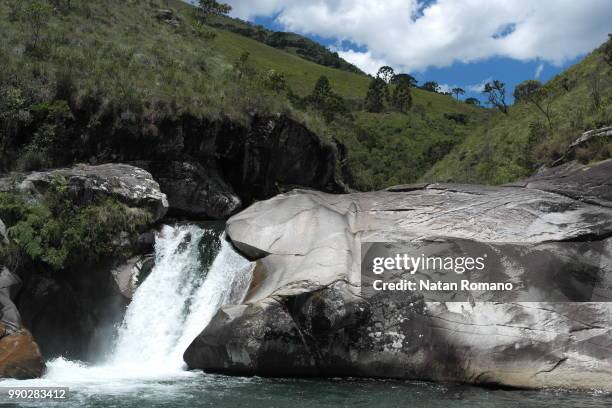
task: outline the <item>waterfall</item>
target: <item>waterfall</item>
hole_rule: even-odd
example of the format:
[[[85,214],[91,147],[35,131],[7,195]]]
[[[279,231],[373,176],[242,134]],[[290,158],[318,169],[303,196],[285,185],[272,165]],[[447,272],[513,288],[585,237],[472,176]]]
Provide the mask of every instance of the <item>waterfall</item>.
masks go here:
[[[206,326],[222,305],[240,303],[243,299],[251,279],[253,264],[242,257],[221,237],[220,246],[207,241],[220,242],[214,230],[207,230],[195,225],[165,226],[157,235],[155,245],[155,265],[136,291],[120,326],[113,350],[102,364],[93,366],[59,357],[47,363],[48,370],[43,378],[21,382],[17,380],[4,380],[3,384],[25,384],[35,386],[73,386],[86,393],[97,394],[103,386],[105,392],[129,394],[149,386],[158,387],[161,381],[196,377],[199,373],[185,370],[182,354],[191,342]]]
[[[148,367],[152,369],[176,369],[183,366],[182,354],[191,342],[204,328],[223,304],[241,302],[249,282],[252,264],[236,253],[225,240],[221,238],[221,247],[209,268],[200,253],[200,244],[205,231],[196,225],[181,225],[176,227],[164,226],[155,241],[155,267],[137,290],[128,308],[119,332],[114,351],[108,362],[113,365]]]

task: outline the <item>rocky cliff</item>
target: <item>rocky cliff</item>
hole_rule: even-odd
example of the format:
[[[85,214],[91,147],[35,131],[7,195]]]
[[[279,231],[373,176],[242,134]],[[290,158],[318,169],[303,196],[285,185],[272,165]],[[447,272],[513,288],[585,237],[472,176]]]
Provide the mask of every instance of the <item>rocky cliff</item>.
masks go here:
[[[213,120],[198,118],[186,114],[166,118],[155,124],[142,123],[128,114],[119,118],[112,115],[105,115],[92,119],[92,112],[85,108],[71,110],[71,120],[64,124],[62,130],[68,137],[45,151],[48,156],[44,166],[69,167],[77,163],[97,165],[104,163],[129,163],[150,172],[168,198],[170,215],[193,219],[224,219],[255,200],[265,199],[296,187],[308,187],[329,192],[342,192],[345,187],[337,175],[343,149],[334,141],[326,141],[302,124],[286,115],[252,116],[247,123],[223,118]],[[6,142],[0,155],[0,173],[17,170],[16,166],[35,165],[22,163],[25,146],[34,131],[28,127],[19,129],[18,135]]]
[[[493,187],[443,184],[400,186],[377,192],[340,195],[298,190],[255,204],[229,219],[226,232],[236,248],[258,265],[245,304],[224,306],[183,355],[189,367],[222,373],[277,376],[300,375],[393,377],[519,387],[554,387],[612,389],[612,303],[429,302],[421,297],[394,299],[385,294],[365,298],[360,291],[360,249],[362,243],[461,238],[479,242],[561,243],[566,242],[598,242],[602,250],[601,267],[609,272],[612,256],[612,160],[596,164],[557,169],[511,186]]]
[[[31,356],[37,356],[43,367],[41,353],[45,358],[62,357],[89,360],[103,352],[127,304],[125,281],[116,270],[130,270],[140,257],[152,251],[153,235],[151,231],[168,210],[168,200],[151,174],[140,168],[123,164],[105,164],[97,166],[82,165],[45,172],[14,174],[0,179],[1,208],[11,219],[5,219],[8,228],[0,228],[0,268],[7,277],[14,277],[20,283],[0,292],[1,323],[13,337],[2,337],[0,344],[0,376],[16,376],[39,375],[43,372]],[[60,265],[57,253],[67,255]],[[30,331],[40,348],[33,342]]]

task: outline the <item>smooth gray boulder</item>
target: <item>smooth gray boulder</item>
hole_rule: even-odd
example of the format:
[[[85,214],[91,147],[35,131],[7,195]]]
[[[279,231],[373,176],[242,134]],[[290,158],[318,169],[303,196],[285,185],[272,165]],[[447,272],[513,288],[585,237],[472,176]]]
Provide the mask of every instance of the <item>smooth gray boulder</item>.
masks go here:
[[[22,327],[21,317],[17,308],[13,301],[20,289],[21,289],[22,283],[21,279],[7,268],[3,266],[0,266],[0,321],[10,332],[15,332]]]
[[[7,229],[5,225],[1,219],[0,220],[0,244],[6,243],[8,242]]]
[[[87,203],[97,197],[104,196],[112,197],[129,206],[138,207],[149,210],[155,221],[162,218],[168,210],[168,203],[166,195],[161,192],[159,185],[147,171],[131,165],[110,163],[96,166],[81,164],[70,168],[30,173],[26,175],[16,174],[0,179],[0,191],[8,191],[16,189],[33,195],[44,194],[54,182],[60,182],[67,187],[67,193],[80,202]]]
[[[496,187],[438,184],[398,187],[389,191],[336,195],[298,189],[255,204],[228,220],[226,231],[237,250],[258,264],[245,304],[224,306],[183,355],[189,367],[212,372],[248,375],[305,375],[389,377],[535,388],[554,387],[612,390],[612,303],[426,302],[421,296],[393,298],[386,293],[366,298],[361,294],[360,253],[362,243],[408,241],[442,237],[467,239],[482,242],[519,243],[566,242],[600,242],[603,252],[601,265],[608,269],[612,263],[612,211],[607,200],[610,190],[597,191],[597,200],[579,200],[563,190],[563,182],[550,178],[545,182],[555,186],[555,193],[527,185]],[[608,162],[590,168],[612,177]]]
[[[154,259],[153,255],[139,255],[131,258],[110,271],[119,292],[127,299],[131,300],[137,288],[154,266]]]
[[[30,332],[23,327],[20,314],[13,301],[22,287],[22,280],[6,267],[0,266],[0,378],[28,379],[41,377],[45,370],[45,363],[39,349]]]
[[[526,188],[535,189],[566,195],[572,198],[586,202],[608,207],[612,207],[612,158],[598,163],[585,165],[574,162],[569,163],[545,170],[525,180],[518,182],[509,184],[509,186],[521,186]]]

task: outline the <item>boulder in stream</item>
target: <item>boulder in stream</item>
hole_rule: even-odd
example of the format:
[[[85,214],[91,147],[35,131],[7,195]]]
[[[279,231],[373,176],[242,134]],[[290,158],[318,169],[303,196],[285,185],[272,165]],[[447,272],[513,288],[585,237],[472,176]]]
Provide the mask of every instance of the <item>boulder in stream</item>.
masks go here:
[[[183,354],[189,368],[227,374],[284,376],[297,375],[384,377],[532,388],[557,387],[612,390],[612,302],[433,302],[417,296],[398,299],[385,292],[368,297],[362,295],[360,263],[362,243],[437,239],[461,239],[484,243],[520,243],[527,244],[598,243],[603,268],[612,266],[611,160],[561,174],[501,187],[443,184],[428,184],[398,187],[384,191],[338,195],[300,189],[257,203],[229,219],[225,231],[237,250],[257,264],[250,290],[243,304],[224,306]],[[576,194],[577,181],[587,186],[582,194]]]

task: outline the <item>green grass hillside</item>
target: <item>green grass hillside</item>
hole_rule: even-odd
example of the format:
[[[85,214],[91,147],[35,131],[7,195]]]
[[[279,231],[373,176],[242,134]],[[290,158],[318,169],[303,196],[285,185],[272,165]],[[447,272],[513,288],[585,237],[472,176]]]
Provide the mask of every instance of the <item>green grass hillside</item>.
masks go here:
[[[573,141],[584,131],[612,125],[612,68],[605,61],[600,48],[544,85],[548,96],[541,104],[550,106],[552,129],[546,118],[534,105],[527,102],[518,103],[510,107],[508,116],[499,112],[481,124],[457,147],[422,177],[423,181],[445,181],[496,184],[506,183],[530,175],[541,166],[551,163],[562,155]],[[612,143],[597,144],[578,152],[578,159],[585,162],[605,159],[612,156]]]
[[[82,133],[107,132],[110,136],[131,127],[143,137],[156,137],[158,123],[187,114],[197,118],[220,118],[248,122],[253,115],[287,114],[304,123],[326,141],[338,140],[346,145],[347,159],[343,164],[351,184],[358,189],[381,188],[393,183],[415,181],[442,156],[465,138],[484,110],[455,101],[448,96],[413,89],[413,109],[405,114],[392,113],[370,114],[362,111],[361,105],[371,79],[365,75],[320,65],[246,37],[222,29],[197,25],[193,6],[178,0],[160,1],[145,0],[94,2],[79,0],[52,2],[48,0],[9,0],[0,4],[0,54],[5,65],[0,75],[1,109],[3,124],[3,162],[0,170],[19,169],[27,170],[56,165],[54,158],[61,153],[69,159],[71,152],[60,152],[66,138],[83,137]],[[291,103],[289,94],[307,96],[321,76],[327,77],[334,92],[343,97],[349,110],[332,121],[324,121],[320,112]],[[270,90],[261,78],[272,70],[285,76],[288,91]],[[236,80],[236,63],[245,52],[249,54],[248,65],[253,75],[247,80]],[[469,118],[466,124],[458,124],[444,116],[455,113]],[[64,130],[76,121],[89,121],[73,132]],[[168,8],[172,11],[170,20],[160,12]],[[9,153],[8,146],[18,146]],[[125,120],[137,123],[136,128]]]
[[[179,0],[109,0],[104,2],[79,0],[8,0],[0,3],[0,96],[0,171],[40,169],[64,164],[79,155],[64,148],[76,140],[88,143],[97,138],[115,138],[119,146],[128,134],[136,140],[163,138],[168,125],[187,120],[191,123],[219,120],[249,124],[253,117],[282,114],[304,123],[326,143],[341,142],[346,153],[339,169],[350,186],[362,191],[421,180],[444,180],[501,183],[527,175],[539,164],[550,159],[579,131],[610,122],[610,81],[604,63],[595,54],[550,83],[555,128],[548,133],[542,130],[543,119],[531,106],[512,106],[509,116],[454,100],[449,96],[412,88],[412,108],[399,114],[386,103],[381,113],[364,112],[363,101],[372,78],[349,69],[338,69],[301,58],[295,49],[283,50],[218,27],[199,24],[192,6]],[[304,102],[321,76],[328,77],[332,92],[340,97],[342,108],[334,115]],[[600,96],[596,107],[592,102],[595,82]],[[286,85],[278,88],[280,76]],[[292,41],[299,41],[299,36],[292,34]]]
[[[338,54],[329,50],[324,46],[309,39],[294,33],[288,32],[276,32],[269,30],[262,26],[249,23],[242,20],[221,15],[215,15],[208,18],[208,24],[214,27],[233,32],[244,37],[248,37],[278,49],[280,49],[305,59],[326,66],[336,68],[349,72],[362,73],[357,67],[340,58]]]

